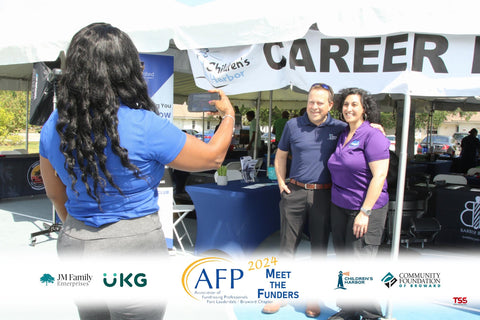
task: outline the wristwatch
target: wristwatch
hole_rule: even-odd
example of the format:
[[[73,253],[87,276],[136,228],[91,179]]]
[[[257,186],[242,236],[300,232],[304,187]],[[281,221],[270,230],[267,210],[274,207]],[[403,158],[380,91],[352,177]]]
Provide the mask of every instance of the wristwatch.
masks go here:
[[[372,212],[372,210],[370,209],[366,209],[362,207],[360,210],[361,211],[367,215],[368,216],[370,216]]]

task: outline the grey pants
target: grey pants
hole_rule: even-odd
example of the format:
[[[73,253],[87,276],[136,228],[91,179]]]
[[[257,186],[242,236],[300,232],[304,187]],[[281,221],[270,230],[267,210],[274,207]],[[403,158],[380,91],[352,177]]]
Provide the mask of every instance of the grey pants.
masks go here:
[[[88,226],[70,216],[65,221],[57,242],[57,252],[60,258],[74,258],[85,260],[98,258],[126,256],[160,258],[168,259],[168,251],[158,214],[154,213],[143,217],[127,220],[123,220],[97,228]],[[152,304],[132,299],[129,303],[121,303],[103,301],[87,302],[76,302],[80,319],[85,320],[158,320],[162,319],[166,308],[166,302]]]
[[[307,190],[291,183],[288,186],[291,191],[290,195],[282,191],[280,203],[280,210],[281,224],[280,235],[281,239],[280,248],[280,253],[285,257],[293,257],[301,240],[302,234],[307,225],[310,238],[312,254],[322,257],[326,256],[330,231],[330,212],[331,190]]]

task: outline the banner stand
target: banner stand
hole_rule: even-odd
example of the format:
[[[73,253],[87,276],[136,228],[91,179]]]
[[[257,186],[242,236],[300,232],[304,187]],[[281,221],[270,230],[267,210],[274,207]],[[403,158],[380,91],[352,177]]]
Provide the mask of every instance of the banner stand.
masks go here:
[[[54,205],[52,203],[52,225],[44,224],[44,228],[47,229],[37,232],[30,234],[30,245],[35,247],[36,241],[36,237],[41,235],[45,235],[49,236],[53,232],[57,232],[61,230],[61,222],[56,223],[58,221]],[[48,76],[47,82],[52,85],[53,93],[53,110],[55,110],[57,106],[57,82],[61,74],[61,69],[53,69]]]

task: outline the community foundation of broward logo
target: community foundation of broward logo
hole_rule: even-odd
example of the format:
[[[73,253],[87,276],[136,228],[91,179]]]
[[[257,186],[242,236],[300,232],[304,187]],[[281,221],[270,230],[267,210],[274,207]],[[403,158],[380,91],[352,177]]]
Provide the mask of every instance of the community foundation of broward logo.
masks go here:
[[[90,285],[93,277],[87,273],[83,274],[61,273],[55,277],[48,273],[44,273],[40,278],[40,282],[46,285],[46,286],[50,285],[68,287],[84,287]]]
[[[441,282],[440,273],[430,272],[402,272],[404,273],[399,273],[398,277],[399,281],[399,287],[402,288],[441,288]]]

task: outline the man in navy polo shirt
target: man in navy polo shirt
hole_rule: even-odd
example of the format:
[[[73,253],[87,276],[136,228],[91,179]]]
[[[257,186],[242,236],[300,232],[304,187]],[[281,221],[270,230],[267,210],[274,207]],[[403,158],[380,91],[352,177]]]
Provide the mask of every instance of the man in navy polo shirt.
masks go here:
[[[309,92],[306,113],[302,116],[289,120],[286,124],[276,153],[275,166],[281,196],[280,205],[281,226],[280,233],[280,252],[282,256],[293,258],[301,239],[305,224],[308,222],[308,228],[310,236],[312,255],[325,256],[327,249],[330,227],[331,179],[326,163],[336,147],[338,137],[345,127],[346,123],[332,118],[329,112],[333,106],[334,92],[330,86],[318,83],[312,86]],[[317,317],[320,313],[320,308],[318,304],[308,304],[305,312],[308,317]],[[275,313],[284,303],[279,303],[266,304],[263,310],[264,313]],[[291,165],[288,184],[286,180],[287,162],[288,155],[291,154]]]
[[[293,257],[300,242],[305,223],[308,223],[308,228],[310,235],[312,255],[326,255],[330,228],[331,177],[327,167],[327,162],[336,147],[338,137],[345,127],[346,123],[332,118],[329,112],[333,106],[334,92],[327,84],[314,84],[309,91],[306,113],[302,116],[289,120],[286,125],[276,153],[275,166],[281,197],[280,205],[281,223],[281,242],[280,246],[281,254],[288,257]],[[286,165],[289,152],[291,156],[290,181],[286,183]]]

